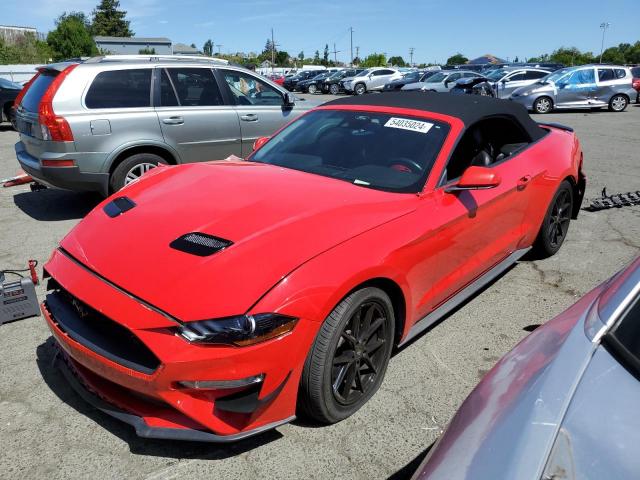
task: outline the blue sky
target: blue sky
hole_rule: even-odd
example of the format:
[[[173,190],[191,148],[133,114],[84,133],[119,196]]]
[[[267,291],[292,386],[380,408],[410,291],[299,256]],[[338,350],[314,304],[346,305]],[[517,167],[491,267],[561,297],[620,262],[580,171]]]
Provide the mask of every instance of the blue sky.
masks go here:
[[[171,0],[121,0],[121,7],[127,11],[137,36],[167,36],[175,42],[195,43],[200,49],[208,37],[221,46],[222,52],[261,52],[273,26],[278,47],[295,56],[302,49],[309,58],[328,43],[331,50],[336,42],[338,60],[348,61],[350,56],[349,27],[354,27],[354,48],[359,45],[361,57],[373,52],[386,52],[388,56],[401,55],[408,61],[410,47],[415,47],[414,62],[444,62],[448,56],[459,51],[471,59],[489,52],[503,58],[528,57],[551,51],[561,45],[599,52],[601,39],[600,22],[607,21],[611,23],[605,39],[605,46],[640,40],[640,27],[637,19],[640,8],[639,0],[537,0],[486,0],[348,0],[313,2],[298,0]],[[90,13],[99,0],[30,0],[25,3],[14,0],[0,0],[0,24],[34,26],[45,32],[53,28],[55,18],[64,11],[78,10]]]

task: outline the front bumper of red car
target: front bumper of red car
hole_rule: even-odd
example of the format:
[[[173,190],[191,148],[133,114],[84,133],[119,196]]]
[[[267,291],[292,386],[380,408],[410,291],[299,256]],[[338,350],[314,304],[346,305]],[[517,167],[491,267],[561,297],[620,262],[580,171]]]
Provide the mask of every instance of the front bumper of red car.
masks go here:
[[[41,305],[44,317],[61,351],[57,363],[73,388],[87,401],[106,413],[134,426],[138,435],[143,437],[217,442],[235,441],[265,431],[294,419],[298,384],[306,353],[315,334],[314,323],[301,319],[291,332],[281,337],[248,347],[191,344],[178,335],[162,315],[111,285],[61,252],[56,251],[46,266],[46,273],[52,278],[54,290]],[[195,382],[232,382],[242,386],[215,388],[194,388]]]

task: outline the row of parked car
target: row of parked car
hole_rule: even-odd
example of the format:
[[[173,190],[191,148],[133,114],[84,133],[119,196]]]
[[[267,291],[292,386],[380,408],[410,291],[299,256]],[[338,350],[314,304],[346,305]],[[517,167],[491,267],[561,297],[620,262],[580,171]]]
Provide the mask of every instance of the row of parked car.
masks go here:
[[[289,90],[307,93],[330,93],[335,95],[341,92],[358,95],[374,91],[418,90],[423,91],[486,95],[515,101],[521,103],[530,110],[539,113],[547,113],[555,109],[592,108],[608,107],[612,111],[619,112],[624,110],[630,102],[639,100],[640,90],[640,67],[630,67],[610,65],[587,65],[566,68],[553,64],[534,65],[505,65],[481,73],[475,70],[457,69],[447,70],[409,71],[384,67],[364,69],[331,69],[319,73],[315,71],[304,71],[283,79],[283,86]]]

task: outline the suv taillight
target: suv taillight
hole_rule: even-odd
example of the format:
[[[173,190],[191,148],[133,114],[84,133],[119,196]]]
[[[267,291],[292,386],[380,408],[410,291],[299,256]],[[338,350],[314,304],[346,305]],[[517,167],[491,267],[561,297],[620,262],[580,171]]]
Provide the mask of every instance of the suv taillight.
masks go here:
[[[40,101],[38,111],[43,140],[62,141],[74,141],[71,129],[67,121],[61,116],[55,114],[52,104],[53,99],[60,86],[66,77],[78,64],[74,64],[67,67],[56,76],[43,95]]]
[[[40,74],[40,72],[38,72],[24,85],[22,89],[17,96],[14,101],[13,107],[16,111],[23,98],[27,91]]]

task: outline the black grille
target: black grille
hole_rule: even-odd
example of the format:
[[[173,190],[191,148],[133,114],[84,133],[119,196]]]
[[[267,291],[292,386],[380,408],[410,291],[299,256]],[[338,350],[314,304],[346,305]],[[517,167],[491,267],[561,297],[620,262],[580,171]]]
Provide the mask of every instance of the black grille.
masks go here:
[[[74,340],[95,352],[121,365],[146,374],[151,374],[159,367],[160,361],[143,342],[125,327],[115,322],[81,301],[62,288],[58,288],[46,296],[46,305],[57,326]]]
[[[213,236],[196,232],[188,233],[171,242],[170,247],[184,252],[199,256],[208,256],[226,248],[233,244],[233,242]]]

